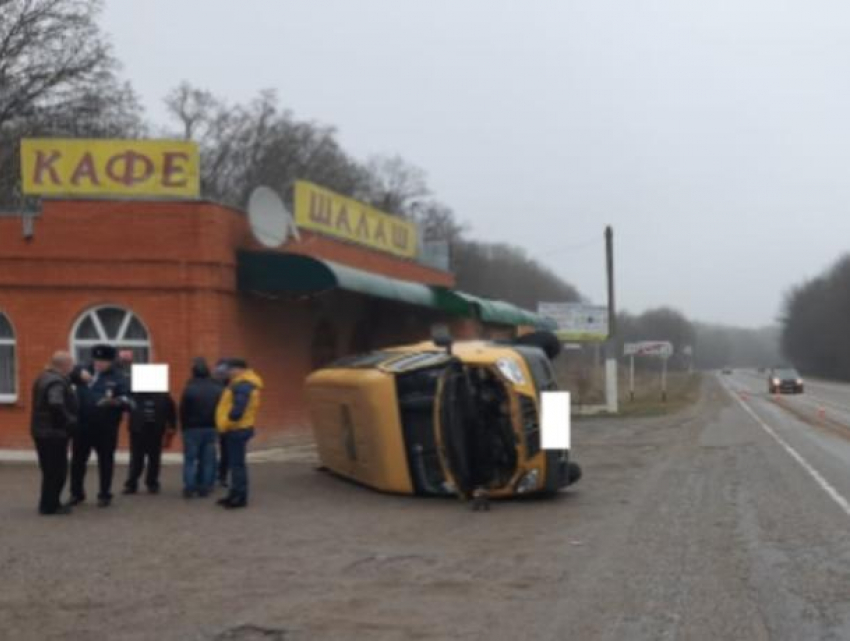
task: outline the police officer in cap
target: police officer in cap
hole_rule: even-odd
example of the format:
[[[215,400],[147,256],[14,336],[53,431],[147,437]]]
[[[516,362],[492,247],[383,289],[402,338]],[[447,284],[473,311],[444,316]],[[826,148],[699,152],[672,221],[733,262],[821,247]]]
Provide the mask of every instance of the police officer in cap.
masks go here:
[[[97,503],[101,507],[109,506],[112,499],[112,484],[115,452],[117,447],[119,428],[124,413],[132,409],[128,379],[116,364],[117,350],[109,345],[97,345],[92,350],[93,366],[84,399],[85,405],[81,412],[85,422],[78,431],[78,440],[74,446],[72,466],[72,504],[78,504],[85,500],[84,481],[86,467],[92,448],[97,452],[100,488]]]

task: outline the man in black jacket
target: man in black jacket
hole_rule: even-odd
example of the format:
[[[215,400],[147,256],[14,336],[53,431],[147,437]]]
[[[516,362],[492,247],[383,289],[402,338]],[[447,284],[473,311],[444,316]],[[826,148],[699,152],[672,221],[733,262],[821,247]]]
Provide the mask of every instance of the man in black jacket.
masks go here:
[[[83,414],[85,423],[78,437],[80,442],[75,442],[71,476],[72,506],[85,501],[84,480],[87,464],[92,448],[97,452],[100,490],[98,496],[98,505],[105,508],[111,504],[112,496],[111,490],[114,468],[114,457],[117,446],[119,426],[124,414],[132,407],[127,379],[115,366],[117,351],[113,346],[101,344],[92,349],[93,367],[87,389],[81,397],[84,401]]]
[[[215,416],[218,403],[224,389],[221,383],[212,377],[206,361],[202,358],[196,358],[193,363],[192,376],[185,388],[180,403],[180,420],[183,432],[184,454],[184,466],[183,470],[184,484],[183,496],[189,498],[197,495],[205,498],[212,491],[215,480],[216,469],[215,446],[217,436]]]
[[[77,401],[69,377],[73,367],[73,359],[68,352],[55,352],[47,368],[38,378],[33,386],[32,405],[31,430],[37,451],[42,478],[39,513],[43,515],[62,514],[70,514],[70,507],[61,505],[60,498],[67,478],[68,464],[68,441],[77,424]]]
[[[133,406],[130,413],[129,425],[130,431],[130,464],[127,479],[124,486],[123,494],[135,494],[138,489],[138,482],[146,466],[145,484],[149,493],[156,494],[160,491],[159,477],[164,439],[167,433],[173,435],[176,430],[176,406],[171,396],[165,392],[133,394]]]

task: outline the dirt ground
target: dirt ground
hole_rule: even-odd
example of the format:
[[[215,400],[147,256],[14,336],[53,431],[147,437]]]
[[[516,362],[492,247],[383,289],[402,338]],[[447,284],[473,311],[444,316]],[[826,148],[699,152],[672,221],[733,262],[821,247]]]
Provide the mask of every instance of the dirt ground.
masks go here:
[[[819,633],[844,626],[846,600],[833,599],[834,610],[824,605],[823,598],[843,585],[832,572],[809,586],[826,618],[821,621],[798,590],[789,586],[787,599],[770,591],[783,582],[782,545],[774,533],[785,524],[760,512],[761,506],[782,505],[791,537],[806,537],[781,482],[795,488],[807,510],[824,507],[818,531],[839,537],[845,522],[834,517],[779,450],[737,411],[715,383],[707,382],[701,402],[675,416],[627,420],[590,419],[575,426],[574,453],[586,477],[556,498],[498,502],[490,513],[472,512],[454,499],[427,499],[383,495],[316,471],[309,450],[288,460],[252,464],[253,502],[247,510],[226,512],[207,500],[180,498],[177,466],[165,469],[163,495],[119,497],[109,510],[86,504],[69,517],[38,517],[35,512],[37,472],[33,465],[0,463],[0,637],[7,639],[251,640],[256,639],[682,639],[843,638]],[[772,537],[771,557],[762,556],[761,537]],[[814,543],[807,556],[829,554]]]

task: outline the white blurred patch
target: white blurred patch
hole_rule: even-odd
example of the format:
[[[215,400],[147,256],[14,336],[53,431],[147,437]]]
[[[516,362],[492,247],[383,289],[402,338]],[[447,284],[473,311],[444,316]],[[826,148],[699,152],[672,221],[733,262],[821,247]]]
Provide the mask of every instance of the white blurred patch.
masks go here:
[[[570,392],[557,391],[559,392],[542,392],[541,397],[541,441],[543,450],[558,450],[571,449],[571,425]]]
[[[169,392],[169,366],[166,364],[134,364],[131,371],[132,385],[132,393],[144,393]]]

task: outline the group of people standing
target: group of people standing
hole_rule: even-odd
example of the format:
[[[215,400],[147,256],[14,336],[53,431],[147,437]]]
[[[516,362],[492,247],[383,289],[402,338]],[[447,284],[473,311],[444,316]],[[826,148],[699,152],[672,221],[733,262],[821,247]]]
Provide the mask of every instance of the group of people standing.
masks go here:
[[[129,495],[137,493],[142,475],[149,494],[158,494],[162,450],[170,444],[179,426],[184,447],[183,496],[189,498],[210,496],[217,478],[230,491],[217,502],[225,508],[242,508],[248,504],[247,443],[253,436],[263,382],[243,359],[221,359],[212,371],[202,357],[193,361],[191,377],[184,389],[178,406],[168,392],[133,392],[129,368],[123,366],[115,348],[107,344],[93,347],[91,364],[77,366],[69,352],[56,352],[33,386],[31,431],[37,450],[42,482],[39,510],[41,514],[69,514],[73,507],[86,501],[85,476],[92,449],[97,455],[99,478],[98,506],[107,507],[111,504],[115,454],[121,422],[128,415],[130,463],[123,493]],[[66,504],[61,503],[61,495],[68,478],[68,454],[71,442],[70,501]]]

